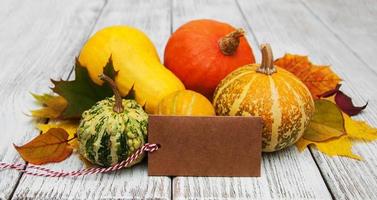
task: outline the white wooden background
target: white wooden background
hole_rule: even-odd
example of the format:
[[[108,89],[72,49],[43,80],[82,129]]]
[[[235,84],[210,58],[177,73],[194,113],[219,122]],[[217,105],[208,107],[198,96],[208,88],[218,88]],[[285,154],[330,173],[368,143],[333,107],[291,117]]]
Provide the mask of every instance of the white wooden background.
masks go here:
[[[343,89],[354,98],[356,103],[369,102],[368,109],[357,117],[377,127],[377,0],[236,0],[140,0],[136,1],[126,0],[1,0],[0,7],[0,161],[22,163],[23,161],[13,148],[12,143],[21,144],[40,133],[32,126],[34,122],[26,114],[36,106],[29,92],[39,93],[48,91],[49,78],[70,78],[73,62],[85,41],[96,31],[109,25],[120,24],[132,25],[146,32],[155,44],[162,58],[164,47],[170,34],[182,24],[190,20],[200,18],[210,18],[228,22],[237,27],[246,28],[248,39],[259,58],[258,45],[263,42],[271,43],[276,57],[280,57],[286,52],[309,55],[313,62],[332,65],[334,70],[344,79]],[[263,155],[262,174],[261,178],[163,177],[148,177],[145,162],[133,168],[113,173],[75,178],[44,178],[27,176],[15,171],[0,170],[0,199],[195,199],[363,199],[377,199],[377,142],[366,144],[362,141],[354,147],[354,152],[364,157],[364,162],[338,157],[329,157],[320,153],[314,148],[310,148],[301,153],[294,147],[282,151]],[[63,162],[46,166],[54,169],[74,170],[83,168],[82,162],[75,155]]]

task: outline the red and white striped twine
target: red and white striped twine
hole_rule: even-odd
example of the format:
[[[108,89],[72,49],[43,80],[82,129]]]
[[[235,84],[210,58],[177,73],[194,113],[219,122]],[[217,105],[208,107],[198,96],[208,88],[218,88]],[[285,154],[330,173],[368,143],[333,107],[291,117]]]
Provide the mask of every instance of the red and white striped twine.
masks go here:
[[[138,159],[140,155],[144,152],[153,152],[159,149],[157,144],[146,143],[142,147],[138,149],[130,156],[125,160],[117,164],[110,167],[104,168],[95,167],[68,172],[60,171],[54,171],[49,169],[34,165],[16,164],[12,164],[0,162],[0,169],[14,169],[22,172],[29,175],[47,177],[76,177],[84,175],[102,173],[110,172],[118,170],[126,167],[130,165],[134,161]],[[28,169],[35,169],[33,170],[44,171],[42,172],[32,172]]]

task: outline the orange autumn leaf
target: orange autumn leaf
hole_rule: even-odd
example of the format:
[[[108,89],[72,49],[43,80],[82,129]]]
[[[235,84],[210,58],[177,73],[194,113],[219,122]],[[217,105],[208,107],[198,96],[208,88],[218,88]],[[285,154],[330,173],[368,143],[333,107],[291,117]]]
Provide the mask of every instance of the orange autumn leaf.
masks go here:
[[[69,135],[64,129],[58,128],[51,128],[44,134],[39,135],[25,145],[19,146],[14,145],[14,146],[24,160],[30,163],[38,165],[43,164],[54,162],[59,162],[65,159],[70,156],[72,152],[72,148],[68,145],[68,139]]]
[[[295,75],[307,86],[311,93],[313,98],[317,99],[319,95],[320,95],[336,87],[341,80],[339,76],[332,71],[329,66],[325,66],[315,65],[310,62],[307,56],[303,56],[291,54],[286,54],[281,58],[275,60],[274,64],[289,71]]]
[[[36,126],[42,133],[43,134],[47,132],[52,128],[61,128],[65,130],[68,134],[69,135],[68,140],[71,140],[68,142],[73,148],[78,149],[78,143],[76,137],[77,129],[79,125],[79,121],[77,120],[51,120],[46,124],[38,123]]]
[[[68,139],[74,138],[76,133],[79,125],[79,121],[77,120],[61,120],[55,121],[51,120],[47,123],[49,124],[45,124],[39,123],[36,125],[39,130],[42,131],[42,134],[46,133],[46,132],[52,128],[61,128],[65,130],[68,134],[69,135]]]
[[[33,94],[32,93],[33,97],[37,100],[37,102],[43,106],[42,108],[36,110],[32,110],[31,113],[33,117],[46,118],[48,118],[55,119],[60,117],[62,113],[66,108],[68,103],[67,102],[63,97],[54,95],[46,94],[41,95]]]

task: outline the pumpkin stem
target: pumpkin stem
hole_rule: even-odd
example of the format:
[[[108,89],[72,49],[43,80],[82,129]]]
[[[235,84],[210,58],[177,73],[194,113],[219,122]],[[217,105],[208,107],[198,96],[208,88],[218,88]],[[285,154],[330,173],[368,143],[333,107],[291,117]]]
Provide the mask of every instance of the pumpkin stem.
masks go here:
[[[272,75],[270,74],[276,73],[276,69],[273,63],[273,56],[271,46],[267,43],[261,45],[262,61],[260,66],[259,67],[256,71],[260,73],[263,73],[267,75]]]
[[[115,103],[113,109],[114,112],[119,113],[123,112],[124,110],[124,108],[122,104],[122,98],[118,89],[115,83],[111,78],[104,74],[100,74],[99,77],[101,80],[105,81],[109,84],[113,91],[115,99]]]
[[[227,56],[233,55],[236,51],[239,45],[240,41],[240,39],[239,38],[244,36],[245,32],[242,28],[240,28],[226,35],[218,41],[219,45],[219,46],[222,53]]]

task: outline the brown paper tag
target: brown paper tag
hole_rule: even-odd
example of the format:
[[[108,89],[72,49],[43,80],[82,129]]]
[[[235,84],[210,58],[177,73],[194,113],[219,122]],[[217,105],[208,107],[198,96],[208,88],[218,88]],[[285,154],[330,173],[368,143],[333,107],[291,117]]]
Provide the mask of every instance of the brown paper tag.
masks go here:
[[[162,147],[156,151],[148,154],[148,175],[177,176],[260,176],[261,154],[261,147],[262,119],[255,117],[222,117],[218,116],[208,117],[168,116],[149,116],[148,136],[148,142],[158,144]]]

